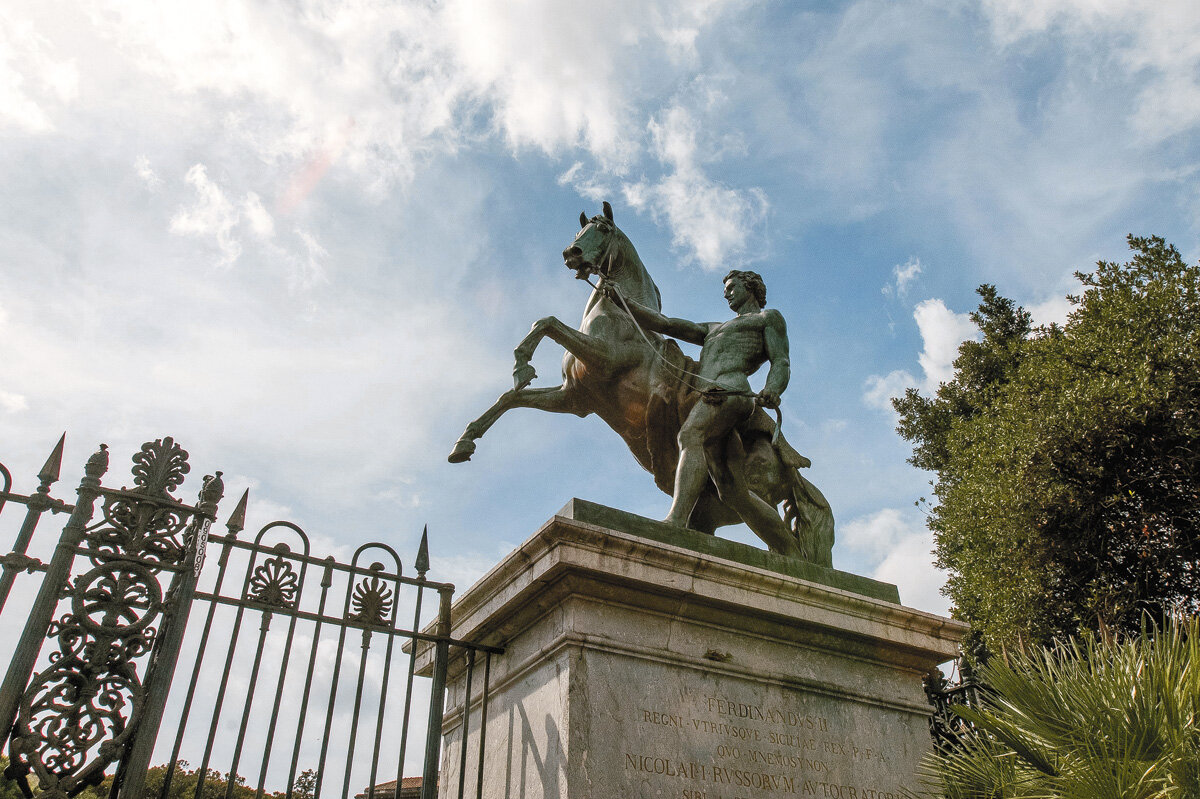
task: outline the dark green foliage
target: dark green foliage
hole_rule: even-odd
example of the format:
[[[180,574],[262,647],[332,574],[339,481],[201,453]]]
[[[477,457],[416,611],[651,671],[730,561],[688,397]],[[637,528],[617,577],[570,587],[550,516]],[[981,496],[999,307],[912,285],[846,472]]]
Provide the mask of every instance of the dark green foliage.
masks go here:
[[[11,780],[4,776],[3,772],[9,765],[9,760],[7,756],[0,755],[0,799],[23,799],[23,795],[17,782]]]
[[[1130,238],[1134,259],[1124,264],[1101,262],[1093,273],[1077,275],[1084,287],[1065,326],[1031,329],[1029,314],[984,285],[975,319],[984,338],[961,346],[954,378],[929,399],[912,390],[894,403],[901,415],[899,432],[914,444],[913,464],[935,472],[937,504],[931,514],[939,564],[950,572],[948,590],[957,611],[991,650],[1044,642],[1085,629],[1135,629],[1145,611],[1161,619],[1169,608],[1195,612],[1200,603],[1200,268],[1186,265],[1176,250],[1159,238]]]
[[[1185,623],[1168,623],[1162,631],[1144,629],[1116,645],[1095,634],[1028,655],[994,658],[981,675],[990,688],[977,708],[958,707],[957,711],[975,726],[950,751],[928,755],[920,768],[927,796],[953,799],[1192,799],[1200,795],[1200,625],[1195,617]]]
[[[200,776],[199,769],[189,770],[187,761],[180,760],[173,774],[168,795],[169,799],[194,799]],[[202,799],[224,799],[228,787],[227,776],[209,768],[201,794]],[[148,770],[142,795],[148,799],[159,799],[166,779],[167,766],[161,765],[152,767]],[[292,795],[293,799],[311,799],[313,786],[315,782],[315,771],[306,771],[297,777]],[[82,799],[107,799],[114,778],[110,774],[100,785],[86,790],[77,795]],[[247,785],[246,779],[239,775],[233,775],[233,799],[255,799],[256,789]],[[285,791],[263,793],[267,799],[283,799]],[[0,793],[0,799],[6,798]]]

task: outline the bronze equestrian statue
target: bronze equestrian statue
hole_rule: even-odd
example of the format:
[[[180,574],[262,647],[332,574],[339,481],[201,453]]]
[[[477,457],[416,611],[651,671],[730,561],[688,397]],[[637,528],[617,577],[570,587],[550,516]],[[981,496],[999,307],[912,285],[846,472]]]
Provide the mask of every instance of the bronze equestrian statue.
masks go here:
[[[786,327],[778,311],[764,308],[765,288],[755,273],[733,272],[726,279],[726,297],[737,316],[728,322],[699,324],[662,315],[660,293],[627,236],[615,225],[610,204],[603,203],[604,214],[590,218],[580,214],[581,229],[563,254],[565,263],[580,278],[599,277],[599,287],[591,293],[578,331],[553,317],[540,318],[515,350],[514,387],[465,429],[449,458],[452,463],[470,459],[479,438],[510,408],[530,408],[585,416],[596,412],[626,442],[638,463],[651,472],[659,488],[674,497],[668,522],[711,534],[719,527],[744,522],[775,552],[831,567],[834,519],[825,497],[798,471],[811,463],[788,444],[763,406],[776,407],[789,378]],[[565,348],[562,385],[551,388],[528,388],[536,375],[530,361],[539,342],[547,336]],[[752,393],[747,378],[765,362],[771,365],[764,391]],[[702,346],[699,363],[684,355],[676,342],[659,334],[665,333]]]

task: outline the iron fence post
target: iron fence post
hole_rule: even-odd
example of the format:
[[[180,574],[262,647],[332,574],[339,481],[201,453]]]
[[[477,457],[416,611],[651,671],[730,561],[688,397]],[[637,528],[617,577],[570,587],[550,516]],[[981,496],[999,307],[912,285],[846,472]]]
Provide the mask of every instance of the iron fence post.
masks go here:
[[[94,512],[94,504],[100,493],[100,479],[108,468],[107,446],[102,444],[97,452],[88,459],[83,478],[77,491],[79,499],[61,535],[22,634],[16,646],[0,691],[0,743],[6,743],[16,720],[19,704],[30,680],[48,630],[64,588],[69,578],[76,551],[85,538],[85,529]]]
[[[181,648],[204,554],[208,533],[217,512],[217,505],[223,494],[222,472],[217,471],[215,475],[205,479],[186,541],[183,569],[168,593],[168,606],[164,613],[163,631],[156,643],[153,655],[147,666],[141,719],[125,754],[121,759],[113,782],[118,799],[142,799],[143,788]]]
[[[449,657],[449,639],[451,631],[451,605],[453,586],[439,587],[439,615],[437,629],[438,640],[435,645],[435,659],[433,671],[421,794],[421,799],[436,799],[438,790],[439,758],[445,702],[445,691]]]
[[[65,432],[58,442],[38,475],[39,485],[35,492],[25,500],[27,512],[10,554],[4,558],[2,573],[0,573],[0,613],[2,613],[17,575],[27,567],[32,573],[34,564],[40,565],[37,561],[26,556],[27,550],[42,514],[49,509],[56,513],[65,508],[63,504],[49,496],[50,486],[59,479],[65,439]]]

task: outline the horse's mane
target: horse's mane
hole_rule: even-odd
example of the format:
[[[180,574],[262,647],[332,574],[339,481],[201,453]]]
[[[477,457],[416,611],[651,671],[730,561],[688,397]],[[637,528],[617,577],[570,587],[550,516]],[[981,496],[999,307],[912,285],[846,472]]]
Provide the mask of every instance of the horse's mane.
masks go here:
[[[626,292],[626,296],[648,307],[661,311],[661,293],[645,266],[628,236],[610,220],[604,219],[606,223],[611,226],[612,232],[600,265],[603,274],[617,282]],[[593,292],[585,308],[585,316],[599,300],[601,295],[597,292]]]

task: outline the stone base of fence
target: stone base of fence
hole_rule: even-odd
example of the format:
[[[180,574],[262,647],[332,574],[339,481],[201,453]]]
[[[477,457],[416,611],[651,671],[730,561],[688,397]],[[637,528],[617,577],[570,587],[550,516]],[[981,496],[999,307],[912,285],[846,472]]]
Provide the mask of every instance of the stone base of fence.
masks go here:
[[[493,657],[486,722],[481,732],[480,680],[467,700],[463,663],[452,664],[448,685],[441,781],[459,796],[583,799],[587,797],[669,797],[689,799],[808,796],[848,799],[897,799],[914,784],[913,770],[930,743],[921,675],[954,656],[964,627],[955,621],[900,606],[894,586],[772,555],[749,546],[683,530],[576,499],[459,598],[452,611],[453,637],[506,647],[505,654]],[[485,749],[481,773],[466,773],[458,794],[462,733],[467,705],[468,763],[475,764],[480,738]]]

